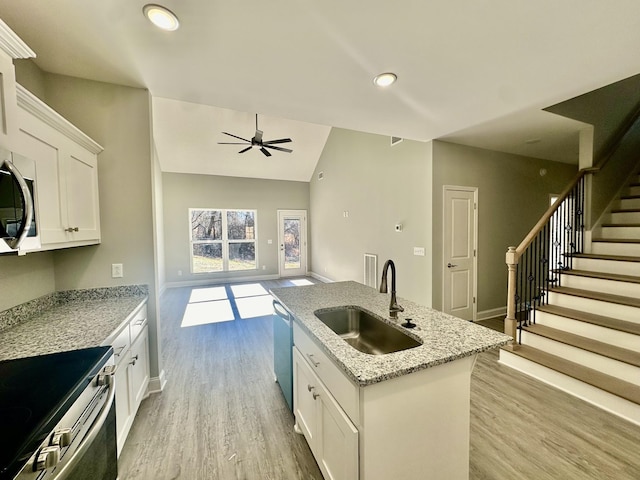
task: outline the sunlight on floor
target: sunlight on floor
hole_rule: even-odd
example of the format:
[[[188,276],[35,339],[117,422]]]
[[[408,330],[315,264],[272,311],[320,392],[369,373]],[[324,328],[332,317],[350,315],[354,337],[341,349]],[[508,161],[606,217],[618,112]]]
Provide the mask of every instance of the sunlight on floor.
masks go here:
[[[230,300],[217,300],[215,301],[209,301],[194,303],[188,303],[182,320],[181,327],[186,327],[220,322],[231,321],[235,319]]]
[[[243,319],[265,316],[273,314],[273,297],[270,295],[262,295],[253,297],[236,299],[236,303],[240,317]]]
[[[297,279],[295,280],[290,280],[291,283],[296,286],[313,285],[313,283],[306,279]]]
[[[224,286],[219,286],[217,287],[194,288],[191,293],[189,303],[194,303],[198,302],[220,300],[227,299],[227,295],[226,290]]]
[[[233,285],[230,287],[233,293],[233,297],[237,298],[255,296],[264,295],[268,295],[267,290],[258,283],[252,283],[254,284],[249,284]]]

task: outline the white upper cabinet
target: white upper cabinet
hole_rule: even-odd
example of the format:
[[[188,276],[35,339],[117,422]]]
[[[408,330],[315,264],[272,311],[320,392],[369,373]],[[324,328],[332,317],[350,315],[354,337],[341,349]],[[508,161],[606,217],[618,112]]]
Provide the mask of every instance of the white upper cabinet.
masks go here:
[[[100,243],[100,228],[97,159],[97,155],[103,148],[81,132],[21,86],[17,84],[18,120],[18,129],[16,151],[36,161],[36,182],[37,224],[40,231],[42,249],[52,249]]]
[[[103,148],[39,99],[15,81],[14,59],[35,57],[35,53],[0,19],[0,146],[32,159],[36,163],[35,216],[43,250],[48,250],[100,243],[100,227],[97,156]]]
[[[15,72],[13,62],[14,59],[21,59],[32,58],[36,56],[34,52],[0,19],[0,145],[10,150],[13,148],[15,137],[17,130],[17,110],[16,95]]]

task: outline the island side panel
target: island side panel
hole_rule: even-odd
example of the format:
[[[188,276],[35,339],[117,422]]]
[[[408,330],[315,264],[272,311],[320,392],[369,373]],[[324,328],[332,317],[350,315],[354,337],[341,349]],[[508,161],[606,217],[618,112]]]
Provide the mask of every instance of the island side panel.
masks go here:
[[[391,478],[423,480],[469,480],[470,378],[476,355],[472,355],[462,359],[382,382],[361,389],[362,408],[361,412],[360,455],[361,480],[387,480]]]

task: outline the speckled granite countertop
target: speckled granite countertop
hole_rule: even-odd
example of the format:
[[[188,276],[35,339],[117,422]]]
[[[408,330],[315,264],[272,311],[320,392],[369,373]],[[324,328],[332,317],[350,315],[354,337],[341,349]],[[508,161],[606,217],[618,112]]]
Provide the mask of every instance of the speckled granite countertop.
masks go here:
[[[388,319],[390,295],[380,294],[375,289],[350,281],[295,287],[273,288],[271,292],[295,318],[296,322],[307,332],[356,384],[365,386],[458,359],[507,344],[511,340],[508,336],[487,328],[452,316],[398,297],[398,303],[405,308],[397,320]],[[404,322],[404,318],[410,318],[417,326],[410,330],[398,327],[423,342],[422,346],[398,352],[382,355],[372,355],[360,352],[350,346],[316,317],[314,310],[340,306],[359,306],[397,325]]]
[[[67,291],[54,293],[0,313],[0,361],[96,346],[103,344],[114,332],[124,325],[148,298],[146,286],[128,286],[122,287]]]

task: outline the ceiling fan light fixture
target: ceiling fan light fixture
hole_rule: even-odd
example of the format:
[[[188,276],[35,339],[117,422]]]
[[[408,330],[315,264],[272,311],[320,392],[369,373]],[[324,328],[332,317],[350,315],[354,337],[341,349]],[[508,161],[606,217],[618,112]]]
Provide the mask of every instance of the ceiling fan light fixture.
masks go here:
[[[166,31],[176,31],[179,27],[179,20],[175,14],[165,7],[155,4],[148,4],[143,7],[143,12],[149,21],[159,28]]]
[[[378,86],[383,88],[388,87],[397,81],[397,75],[391,72],[387,72],[376,75],[373,80],[374,85]]]

